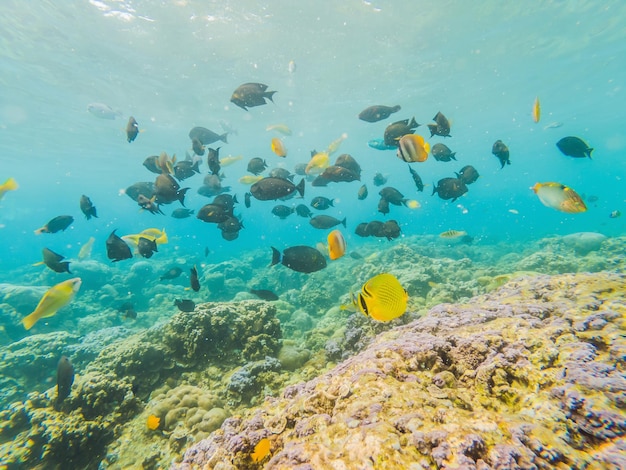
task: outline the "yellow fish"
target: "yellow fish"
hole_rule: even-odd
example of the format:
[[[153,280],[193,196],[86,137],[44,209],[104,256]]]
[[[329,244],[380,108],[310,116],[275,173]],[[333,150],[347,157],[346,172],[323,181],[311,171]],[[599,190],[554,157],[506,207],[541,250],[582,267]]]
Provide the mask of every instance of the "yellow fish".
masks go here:
[[[151,241],[155,240],[158,245],[168,243],[168,238],[165,229],[161,230],[154,228],[150,228],[144,230],[138,234],[123,235],[125,236],[120,237],[125,241],[137,247],[140,238],[146,238]]]
[[[243,184],[250,185],[255,183],[263,179],[263,175],[256,175],[258,176],[252,175],[245,175],[240,178],[239,177],[239,182]]]
[[[284,144],[280,138],[274,137],[271,142],[271,149],[277,156],[282,157],[286,157],[287,155],[287,150]]]
[[[539,122],[541,113],[541,109],[539,99],[540,98],[536,97],[533,105],[532,112],[533,121],[537,123]]]
[[[442,238],[451,239],[463,237],[467,235],[467,231],[449,230],[438,234]]]
[[[6,192],[10,191],[17,190],[19,187],[16,181],[13,177],[9,177],[4,183],[0,185],[0,198],[1,200]]]
[[[62,282],[50,288],[41,299],[34,311],[21,320],[26,330],[31,329],[36,322],[42,318],[54,316],[58,310],[68,304],[73,298],[80,288],[82,280],[77,277]]]
[[[421,204],[416,200],[408,200],[406,206],[409,207],[411,209],[416,209],[421,208]]]
[[[343,133],[339,138],[330,143],[326,151],[327,154],[331,155],[336,152],[343,141],[348,137],[348,133]]]
[[[406,134],[401,137],[398,143],[397,157],[400,159],[409,163],[414,162],[422,162],[427,160],[430,149],[430,144],[424,140],[422,136],[415,134]]]
[[[329,256],[331,260],[335,260],[341,257],[345,254],[347,246],[345,239],[342,234],[340,230],[334,230],[329,233],[327,237],[328,247]]]
[[[263,438],[255,445],[254,451],[251,455],[252,460],[255,462],[259,462],[265,458],[270,452],[270,447],[271,441],[267,438]]]
[[[223,167],[231,165],[237,161],[241,160],[243,157],[240,155],[234,156],[230,156],[230,155],[221,159],[220,160],[220,166]]]
[[[283,124],[276,124],[274,125],[270,125],[266,127],[266,131],[276,131],[283,135],[287,136],[291,136],[292,135],[292,131],[291,130],[287,125]]]
[[[395,276],[389,273],[384,273],[373,277],[364,284],[360,292],[356,296],[351,295],[353,304],[365,315],[377,321],[386,322],[402,316],[406,312],[408,298],[408,294]]]
[[[567,213],[579,213],[584,212],[588,209],[581,197],[572,189],[560,183],[554,182],[548,182],[544,183],[537,183],[531,188],[539,198],[542,203],[546,206]]]
[[[307,174],[317,175],[322,173],[330,164],[330,160],[329,153],[325,152],[319,152],[314,154],[309,162],[306,167],[305,172]]]

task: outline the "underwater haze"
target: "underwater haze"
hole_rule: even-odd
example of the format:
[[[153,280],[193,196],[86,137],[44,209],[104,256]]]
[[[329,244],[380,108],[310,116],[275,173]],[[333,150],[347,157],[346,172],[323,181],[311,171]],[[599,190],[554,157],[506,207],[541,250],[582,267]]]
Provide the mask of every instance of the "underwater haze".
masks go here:
[[[327,340],[353,326],[367,324],[368,338],[391,327],[353,311],[349,295],[374,275],[390,271],[408,292],[408,315],[392,322],[392,327],[417,318],[437,304],[461,302],[496,289],[519,273],[623,272],[626,229],[626,2],[619,0],[443,1],[139,0],[1,1],[0,6],[0,341],[6,363],[0,366],[0,409],[56,387],[58,357],[68,355],[78,376],[64,403],[66,413],[76,408],[78,378],[105,347],[169,323],[178,316],[206,310],[205,301],[244,317],[253,309],[244,302],[258,301],[275,331],[265,325],[269,346],[241,359],[241,345],[232,345],[211,363],[215,377],[203,379],[223,401],[224,416],[217,426],[187,439],[188,445],[205,437],[229,416],[261,402],[263,393],[273,393],[365,348],[366,341],[351,344],[332,357]],[[200,160],[197,173],[174,181],[188,192],[178,201],[153,200],[162,213],[152,213],[126,193],[137,182],[155,183],[158,175],[144,167],[145,158],[165,153],[175,162]],[[272,360],[290,340],[306,349],[306,360],[282,369],[284,377],[237,396],[229,374],[267,356]],[[237,198],[229,221],[242,227],[231,234],[196,216],[213,198],[199,193],[210,173],[220,177],[225,193]],[[27,331],[22,322],[50,287],[77,276],[83,280],[79,291],[53,316],[44,315]],[[268,164],[260,179],[276,168],[288,169],[290,199],[256,197],[248,162],[257,156]],[[178,363],[146,380],[129,379],[127,393],[136,396],[140,410],[157,397],[157,387],[197,384],[180,372]],[[167,240],[148,256],[136,253],[115,262],[106,247],[111,233],[140,236],[147,228]],[[53,462],[81,468],[125,468],[133,468],[121,444],[115,451],[99,449],[91,459]],[[320,183],[314,178],[346,153],[362,168],[358,180]],[[470,164],[481,175],[462,192],[445,198],[442,179],[455,178]],[[268,85],[266,97],[242,110],[231,97],[246,83]],[[282,219],[271,212],[280,203],[290,210],[303,203],[316,216],[333,216],[336,226],[313,227],[310,217],[291,212]],[[224,136],[196,154],[189,130],[203,127]],[[358,231],[371,221],[396,221],[401,232],[364,236]],[[40,262],[45,248],[63,256],[71,272],[57,272]],[[383,105],[400,109],[374,123],[358,118],[366,108]],[[72,216],[72,224],[56,233],[36,233],[56,216]],[[414,119],[419,125],[397,135],[384,145],[384,136],[394,123]],[[286,248],[315,247],[315,256],[289,263]],[[449,122],[449,136],[429,132],[439,112]],[[451,161],[440,161],[428,150],[443,143],[455,154]],[[86,218],[79,205],[84,194],[97,209],[97,217]],[[138,429],[145,432],[145,416],[126,412],[120,426],[139,420]],[[26,469],[40,458],[36,453],[10,457]],[[219,149],[220,171],[209,170],[208,149]],[[493,154],[497,140],[508,147],[510,165]],[[390,202],[378,193],[387,186],[401,193],[400,201]],[[333,205],[324,211],[310,206],[315,196],[327,197]],[[182,457],[183,446],[158,457],[159,464]],[[165,411],[150,416],[157,430],[165,427]],[[136,139],[127,136],[130,117],[139,124]],[[187,218],[172,218],[173,211],[184,207],[194,212]],[[327,238],[333,229],[339,229],[347,246]],[[24,370],[20,362],[31,355],[42,358]],[[0,450],[14,430],[0,429]],[[272,150],[278,138],[286,149],[286,157]],[[180,267],[179,277],[162,278],[171,267]],[[409,170],[419,173],[424,186],[420,191]],[[197,267],[200,288],[194,288],[191,268]],[[312,163],[319,154],[328,158],[320,167]],[[80,251],[94,237],[92,252]],[[304,180],[303,197],[293,186]],[[308,164],[313,168],[303,174],[295,168]],[[569,137],[569,150],[556,145]],[[14,353],[30,344],[29,354]],[[310,358],[308,375],[300,370]],[[374,184],[377,173],[387,182]],[[328,257],[337,248],[343,257]],[[420,150],[429,156],[417,162]]]

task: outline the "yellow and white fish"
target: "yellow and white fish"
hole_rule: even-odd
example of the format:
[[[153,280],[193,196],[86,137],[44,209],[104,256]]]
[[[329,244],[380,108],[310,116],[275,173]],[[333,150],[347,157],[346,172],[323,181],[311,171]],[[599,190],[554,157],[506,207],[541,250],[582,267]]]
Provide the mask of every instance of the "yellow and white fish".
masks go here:
[[[347,139],[348,135],[347,133],[343,133],[339,138],[330,143],[326,151],[327,155],[331,155],[337,151],[344,140]]]
[[[415,134],[406,134],[401,137],[398,143],[397,157],[402,160],[409,163],[414,162],[423,162],[427,160],[430,149],[430,144],[424,141],[422,136]]]
[[[541,109],[539,99],[540,98],[536,97],[533,105],[532,112],[533,121],[537,123],[539,122],[541,113]]]
[[[34,311],[21,320],[26,330],[31,329],[37,321],[43,318],[54,316],[59,309],[70,303],[80,288],[82,280],[77,277],[62,282],[50,288],[41,299]]]
[[[17,190],[19,187],[16,181],[13,177],[9,177],[5,182],[0,185],[0,199],[4,198],[3,197],[7,192]]]
[[[270,125],[266,127],[266,131],[275,131],[281,134],[286,136],[290,136],[292,135],[292,131],[291,130],[287,125],[283,124],[276,124],[274,125]]]
[[[160,230],[155,228],[148,228],[137,234],[133,234],[125,235],[121,237],[124,241],[137,247],[140,238],[146,238],[151,241],[154,240],[156,241],[157,245],[168,243],[168,238],[165,229]]]
[[[233,156],[229,155],[229,156],[224,157],[219,160],[220,164],[221,167],[225,167],[231,165],[236,162],[243,159],[242,155]]]
[[[328,253],[331,260],[335,260],[341,258],[346,253],[347,245],[342,233],[338,230],[334,230],[329,233],[327,237],[328,247]]]
[[[330,158],[328,152],[318,152],[313,155],[307,165],[305,171],[306,175],[318,175],[322,173],[330,164]]]
[[[384,273],[373,277],[364,284],[360,292],[355,296],[351,294],[352,302],[363,314],[375,320],[383,322],[390,321],[403,315],[407,309],[408,294],[395,276],[389,273]]]
[[[93,245],[95,241],[95,237],[90,237],[88,241],[82,246],[77,256],[79,260],[83,260],[90,257],[92,252]]]
[[[239,182],[242,184],[250,185],[255,183],[259,181],[264,178],[262,175],[245,175],[239,178]]]
[[[578,213],[585,212],[587,208],[583,200],[572,188],[557,182],[547,182],[545,183],[537,183],[531,188],[537,195],[540,201],[546,206],[567,213]]]
[[[283,158],[287,156],[287,150],[284,144],[280,138],[274,137],[271,142],[271,150],[278,156]]]

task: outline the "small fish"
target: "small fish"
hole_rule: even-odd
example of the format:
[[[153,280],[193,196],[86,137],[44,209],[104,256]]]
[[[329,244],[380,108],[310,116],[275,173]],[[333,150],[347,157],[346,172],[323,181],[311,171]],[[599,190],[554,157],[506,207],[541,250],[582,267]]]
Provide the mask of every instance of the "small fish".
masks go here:
[[[334,217],[326,215],[317,215],[309,219],[309,223],[314,227],[318,229],[326,229],[331,228],[340,224],[346,227],[346,218],[340,220]]]
[[[270,440],[267,438],[263,438],[255,445],[254,452],[250,454],[252,461],[256,463],[261,462],[264,458],[270,454],[270,450],[271,446]]]
[[[58,216],[52,219],[46,224],[42,227],[33,232],[37,235],[44,233],[56,233],[60,231],[64,231],[73,223],[74,219],[72,216],[66,215],[61,215],[63,216]]]
[[[148,228],[137,234],[132,234],[121,236],[122,240],[126,242],[135,247],[137,247],[139,243],[140,238],[145,238],[151,241],[154,240],[158,246],[159,245],[168,243],[168,237],[165,229],[160,230],[156,228]]]
[[[132,258],[131,250],[124,240],[115,234],[115,230],[114,229],[106,241],[107,257],[114,262]]]
[[[458,172],[460,173],[455,173],[458,178],[466,184],[471,184],[477,180],[480,176],[478,172],[474,167],[470,165],[466,165]]]
[[[59,309],[69,304],[80,288],[82,282],[80,278],[73,278],[57,284],[49,289],[42,297],[34,311],[21,320],[26,330],[30,330],[39,319],[54,316]]]
[[[91,255],[92,250],[95,239],[94,237],[90,237],[87,242],[85,242],[79,251],[78,256],[77,256],[79,260],[83,260],[89,258]]]
[[[242,184],[249,185],[253,184],[265,178],[261,175],[243,175],[245,176],[240,177],[238,181]]]
[[[158,251],[156,242],[154,238],[150,239],[142,236],[138,240],[137,250],[140,255],[145,258],[151,258],[154,252]]]
[[[398,144],[397,157],[406,162],[424,162],[428,157],[430,149],[430,144],[424,141],[424,138],[415,134],[404,134],[399,140]]]
[[[398,148],[397,145],[387,145],[384,140],[384,139],[379,138],[377,139],[372,139],[368,141],[368,146],[377,150],[395,150]]]
[[[540,98],[536,97],[532,108],[532,117],[534,122],[537,123],[539,122],[541,114],[541,109],[539,99]]]
[[[246,83],[239,86],[232,94],[230,101],[247,112],[249,107],[254,107],[267,104],[266,99],[267,99],[273,102],[273,96],[277,91],[266,91],[268,87],[267,85],[259,83]]]
[[[413,133],[415,128],[419,127],[419,124],[416,122],[414,116],[413,118],[395,122],[387,126],[384,132],[384,144],[388,146],[395,146],[397,149],[398,142],[404,135]]]
[[[208,129],[203,127],[198,126],[191,129],[188,135],[191,140],[198,139],[202,145],[209,145],[220,140],[225,143],[228,143],[227,140],[228,133],[218,134]]]
[[[346,139],[347,139],[348,135],[347,133],[343,133],[341,136],[330,143],[326,151],[327,154],[330,155],[334,154],[339,148],[342,142]]]
[[[179,267],[172,267],[166,272],[162,275],[160,276],[160,280],[172,280],[177,278],[182,274],[183,270]]]
[[[229,155],[229,156],[221,158],[219,162],[222,168],[223,167],[229,166],[238,161],[243,159],[242,155],[233,156]]]
[[[341,258],[346,253],[347,245],[342,233],[338,230],[333,230],[328,234],[327,239],[329,256],[331,260],[335,260]]]
[[[43,248],[42,251],[43,258],[43,262],[38,264],[45,264],[49,268],[57,273],[61,273],[66,272],[72,274],[69,269],[69,262],[65,261],[62,261],[65,257],[47,248]]]
[[[454,239],[463,237],[467,235],[467,231],[463,231],[455,230],[451,229],[441,233],[439,235],[440,238],[450,239]]]
[[[16,181],[13,177],[9,177],[5,182],[0,185],[0,200],[2,199],[7,192],[17,190],[19,187]]]
[[[617,218],[621,216],[621,212],[619,210],[615,210],[611,212],[609,216],[611,218]]]
[[[378,173],[375,174],[373,178],[373,184],[376,186],[381,186],[387,183],[388,178],[378,172]]]
[[[246,208],[250,208],[251,206],[251,198],[252,196],[250,192],[246,192],[244,195],[244,204]]]
[[[96,208],[93,204],[89,197],[83,194],[80,199],[80,208],[88,221],[93,217],[98,218]]]
[[[392,320],[401,316],[405,313],[407,306],[408,294],[395,276],[389,273],[384,273],[373,277],[364,284],[360,292],[355,296],[351,294],[352,302],[364,315],[378,321],[385,322]]]
[[[139,127],[137,122],[133,116],[130,116],[125,130],[127,138],[127,141],[130,143],[134,141],[139,133]]]
[[[147,419],[146,425],[149,430],[157,430],[159,427],[161,419],[158,417],[154,415],[150,415]]]
[[[449,133],[450,131],[450,124],[448,119],[439,111],[433,119],[437,124],[428,124],[428,127],[431,133],[431,137],[436,135],[446,137],[451,137]]]
[[[124,302],[123,304],[118,307],[118,312],[122,313],[123,317],[125,318],[132,319],[136,319],[137,317],[137,313],[134,308],[134,305],[130,302]]]
[[[250,192],[256,199],[260,201],[281,199],[297,192],[303,197],[305,189],[305,182],[304,178],[296,185],[290,181],[280,178],[267,177],[258,181],[251,186]]]
[[[572,189],[560,183],[554,182],[548,182],[544,183],[537,183],[531,188],[537,195],[540,201],[546,206],[567,213],[579,213],[584,212],[588,209],[581,197]]]
[[[453,203],[459,197],[460,197],[468,191],[466,184],[459,178],[444,178],[439,180],[437,184],[433,186],[433,191],[432,195],[437,193],[441,199],[447,200],[451,199]]]
[[[208,148],[207,157],[207,164],[212,175],[219,177],[220,169],[221,171],[222,162],[219,157],[219,151],[222,147],[219,147],[215,149],[211,148]]]
[[[276,124],[274,125],[270,125],[266,127],[266,131],[275,131],[281,134],[286,136],[290,136],[292,135],[292,131],[291,130],[287,125],[283,124]]]
[[[271,141],[271,149],[278,157],[282,157],[283,158],[287,156],[287,150],[282,140],[277,137],[274,137]]]
[[[183,312],[193,312],[195,309],[195,304],[192,300],[188,299],[176,299],[174,303],[179,310]]]
[[[556,145],[561,152],[565,155],[575,158],[585,158],[587,157],[591,159],[591,153],[594,149],[589,147],[583,140],[577,137],[572,136],[568,136],[558,141]]]
[[[329,207],[334,207],[334,201],[331,199],[327,198],[323,196],[317,196],[311,200],[310,206],[318,210],[325,210],[331,208]]]
[[[392,187],[384,187],[380,192],[379,190],[379,195],[388,202],[394,205],[398,206],[402,205],[406,206],[407,199],[405,199],[402,193],[396,189]]]
[[[171,213],[171,217],[178,219],[182,219],[190,217],[194,212],[195,211],[191,209],[181,208],[177,208]]]
[[[492,154],[496,156],[499,160],[501,165],[501,169],[506,165],[510,165],[511,163],[509,157],[509,149],[501,140],[497,140],[492,147]]]
[[[276,248],[272,247],[272,259],[271,266],[280,263],[289,268],[297,272],[304,273],[312,273],[324,269],[327,265],[325,258],[317,249],[308,246],[300,245],[287,248],[283,251],[282,255]]]
[[[152,196],[150,199],[146,197],[141,193],[137,198],[137,202],[141,209],[146,210],[152,214],[164,214],[157,203],[156,205],[156,195]]]
[[[190,269],[190,285],[191,289],[197,292],[200,290],[200,286],[197,269],[195,265]]]
[[[271,212],[282,220],[286,219],[287,217],[293,213],[295,209],[293,207],[289,207],[285,205],[278,205],[273,208]]]
[[[59,361],[57,367],[57,393],[56,404],[60,403],[70,395],[72,386],[74,381],[74,375],[75,375],[73,366],[66,356],[62,356]]]
[[[305,172],[308,175],[317,175],[322,173],[330,164],[330,158],[328,152],[316,152],[314,151],[311,158],[306,167]]]
[[[418,192],[423,192],[424,186],[423,182],[421,178],[417,172],[409,165],[409,170]]]
[[[445,145],[441,143],[436,143],[433,147],[431,152],[434,158],[438,161],[445,162],[449,162],[452,160],[456,160],[455,156],[457,152],[452,152],[450,148]]]
[[[400,105],[396,105],[391,107],[382,105],[376,105],[368,107],[359,113],[358,118],[364,121],[372,123],[388,118],[392,114],[399,111],[402,107]]]
[[[117,118],[117,117],[121,117],[122,113],[114,110],[109,106],[103,103],[90,103],[87,107],[88,112],[89,112],[94,116],[101,119],[113,120]]]
[[[249,162],[247,166],[247,171],[254,175],[258,175],[264,171],[268,166],[264,159],[257,157],[253,157]]]
[[[363,200],[367,198],[368,194],[367,186],[366,185],[362,185],[359,189],[357,196],[359,200]]]
[[[279,299],[279,297],[273,292],[269,290],[261,289],[250,289],[249,292],[250,293],[266,301],[275,301]]]

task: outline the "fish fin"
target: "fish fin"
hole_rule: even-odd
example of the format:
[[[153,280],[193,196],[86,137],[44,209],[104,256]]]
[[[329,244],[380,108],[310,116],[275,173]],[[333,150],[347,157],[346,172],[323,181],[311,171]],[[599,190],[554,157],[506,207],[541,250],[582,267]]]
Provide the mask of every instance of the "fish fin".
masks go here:
[[[588,158],[592,159],[590,158],[593,158],[591,156],[591,152],[595,149],[593,148],[589,148],[587,152],[588,152],[588,156],[587,154]]]
[[[228,132],[226,132],[220,136],[219,139],[225,143],[228,143],[227,139],[228,135]],[[219,148],[216,150],[219,151]]]
[[[184,200],[186,192],[191,188],[182,188],[184,189],[180,189],[177,193],[178,199],[183,207],[185,207]],[[161,212],[159,207],[159,212]]]
[[[279,251],[276,248],[272,247],[272,261],[270,266],[272,266],[278,264],[281,260],[281,255]]]
[[[303,177],[300,182],[296,187],[296,189],[301,196],[304,197],[305,184],[305,180]]]
[[[26,330],[30,330],[38,320],[40,318],[34,314],[36,313],[34,312],[22,319],[22,322]]]
[[[33,268],[35,266],[39,266],[45,264],[43,263],[45,262],[42,261],[32,264]]]
[[[41,228],[34,230],[34,234],[37,235],[39,235],[45,232],[46,230],[46,228],[45,227],[41,227]]]
[[[344,218],[341,222],[341,223],[344,227],[345,229],[346,227],[346,217],[344,217]]]
[[[265,92],[264,91],[263,96],[273,102],[273,96],[276,92],[277,91],[273,91],[269,92]]]

